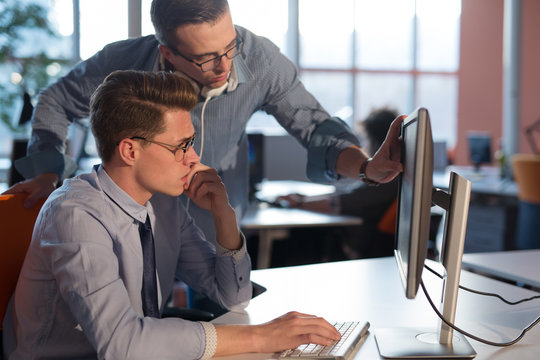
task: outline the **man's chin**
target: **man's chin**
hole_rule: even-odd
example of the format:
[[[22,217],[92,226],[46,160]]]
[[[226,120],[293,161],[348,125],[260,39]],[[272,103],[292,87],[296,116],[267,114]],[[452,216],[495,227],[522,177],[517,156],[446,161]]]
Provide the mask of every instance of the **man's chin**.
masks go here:
[[[180,196],[184,191],[183,184],[181,188],[177,188],[166,191],[163,191],[162,193],[169,196],[174,197]]]

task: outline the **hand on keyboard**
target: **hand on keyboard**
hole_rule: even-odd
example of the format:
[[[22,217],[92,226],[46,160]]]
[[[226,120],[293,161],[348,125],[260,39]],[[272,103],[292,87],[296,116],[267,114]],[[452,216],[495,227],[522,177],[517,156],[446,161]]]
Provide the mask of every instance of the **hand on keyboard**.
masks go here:
[[[294,348],[300,345],[309,343],[321,345],[329,345],[339,341],[341,335],[335,327],[322,318],[297,312],[290,312],[265,324],[255,326],[256,328],[255,333],[260,334],[257,338],[262,341],[258,344],[259,352],[274,352]]]
[[[357,343],[367,330],[369,324],[365,323],[360,326],[360,322],[339,322],[334,324],[335,328],[340,332],[341,336],[340,340],[325,346],[311,343],[307,344],[303,344],[293,349],[286,350],[280,353],[279,358],[323,358],[327,359],[332,358],[340,359],[344,358]]]

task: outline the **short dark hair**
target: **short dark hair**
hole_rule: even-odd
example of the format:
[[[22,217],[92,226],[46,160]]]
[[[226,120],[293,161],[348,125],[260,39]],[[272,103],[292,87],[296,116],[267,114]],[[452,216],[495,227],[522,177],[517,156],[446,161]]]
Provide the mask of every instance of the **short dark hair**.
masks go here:
[[[378,149],[384,141],[391,124],[398,114],[396,110],[389,108],[378,108],[380,109],[373,110],[361,124],[363,127],[368,138],[370,146],[370,153],[372,153]]]
[[[198,96],[189,81],[174,73],[162,72],[147,72],[130,70],[112,72],[96,90],[90,100],[90,121],[91,129],[95,139],[99,156],[105,162],[110,161],[119,142],[123,139],[134,136],[138,136],[150,138],[163,132],[165,128],[164,117],[165,112],[172,110],[181,110],[190,111],[198,104]]]
[[[155,29],[155,36],[162,45],[171,46],[176,46],[175,30],[180,26],[188,24],[215,23],[229,8],[227,0],[153,0],[151,6],[151,19]]]

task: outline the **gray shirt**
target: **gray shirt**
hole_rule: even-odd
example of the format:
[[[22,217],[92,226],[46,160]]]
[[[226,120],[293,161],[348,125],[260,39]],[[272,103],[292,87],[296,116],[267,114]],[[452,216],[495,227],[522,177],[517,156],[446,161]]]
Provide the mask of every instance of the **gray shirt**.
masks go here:
[[[138,226],[149,214],[155,242],[159,302],[162,309],[171,291],[175,277],[184,280],[192,289],[206,294],[227,309],[245,306],[251,297],[250,262],[244,246],[240,251],[231,253],[222,248],[216,251],[195,225],[178,198],[157,194],[144,206],[140,205],[114,183],[101,167],[91,173],[66,180],[62,187],[53,192],[42,208],[35,225],[33,237],[22,268],[14,297],[8,308],[4,322],[4,343],[9,359],[65,358],[74,359],[197,359],[208,353],[206,347],[216,343],[206,336],[216,336],[210,323],[198,323],[175,318],[160,319],[143,317],[141,295],[143,261]]]
[[[257,36],[240,26],[236,26],[237,32],[244,42],[243,54],[234,58],[233,64],[237,79],[223,94],[208,101],[204,116],[205,149],[201,162],[217,170],[226,186],[231,203],[238,215],[242,215],[247,204],[248,194],[248,145],[245,130],[248,120],[255,112],[262,110],[274,116],[280,124],[308,150],[307,175],[312,181],[329,182],[339,178],[335,168],[338,154],[343,149],[358,142],[349,127],[340,119],[331,117],[305,88],[299,79],[297,69],[279,50],[275,45],[265,38]],[[75,119],[88,117],[89,113],[89,100],[92,93],[108,74],[115,70],[156,70],[159,59],[158,43],[153,35],[111,44],[86,61],[80,63],[67,75],[41,93],[33,118],[33,131],[29,146],[30,170],[22,173],[26,178],[50,171],[63,175],[69,167],[65,161],[64,153],[68,127]],[[213,239],[213,223],[207,213],[190,204],[189,210],[209,239]],[[201,135],[201,115],[203,98],[191,114],[196,132]],[[200,149],[201,139],[196,137],[195,150]]]

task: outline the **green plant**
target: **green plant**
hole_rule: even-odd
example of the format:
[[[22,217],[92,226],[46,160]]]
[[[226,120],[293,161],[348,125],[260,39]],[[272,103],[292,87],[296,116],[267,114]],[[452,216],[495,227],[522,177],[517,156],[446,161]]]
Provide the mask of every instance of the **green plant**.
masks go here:
[[[21,54],[20,50],[29,37],[46,35],[50,39],[59,38],[48,21],[48,9],[36,1],[0,0],[0,72],[6,74],[0,82],[0,121],[13,133],[21,133],[26,129],[20,124],[18,114],[14,114],[17,107],[15,106],[23,97],[23,93],[28,93],[32,97],[52,81],[55,76],[50,74],[49,68],[57,64],[67,63],[69,61],[50,58],[43,49],[38,49],[34,52]]]

